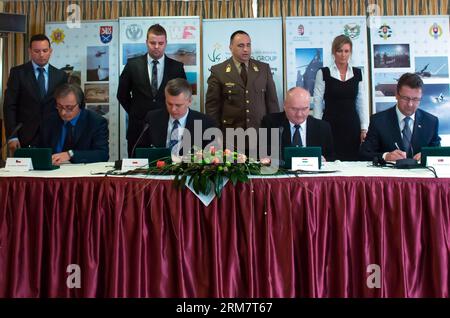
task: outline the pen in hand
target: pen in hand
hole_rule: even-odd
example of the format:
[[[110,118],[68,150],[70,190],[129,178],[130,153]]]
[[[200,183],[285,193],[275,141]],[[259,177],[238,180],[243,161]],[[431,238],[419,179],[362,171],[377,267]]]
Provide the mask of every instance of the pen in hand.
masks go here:
[[[395,145],[397,150],[401,150],[398,145],[396,141],[394,144]]]

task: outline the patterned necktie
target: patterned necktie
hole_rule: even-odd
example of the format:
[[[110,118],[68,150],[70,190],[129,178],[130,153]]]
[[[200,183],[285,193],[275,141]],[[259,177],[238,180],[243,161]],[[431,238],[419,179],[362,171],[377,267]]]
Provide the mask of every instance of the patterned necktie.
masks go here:
[[[410,155],[411,145],[411,139],[412,133],[409,126],[409,121],[412,119],[408,116],[404,118],[404,127],[402,131],[402,135],[403,148],[407,155],[408,156]]]
[[[62,151],[74,150],[73,149],[73,125],[69,122],[68,121],[65,125],[66,129],[66,134],[64,143]]]
[[[292,145],[296,147],[302,147],[302,142],[300,134],[300,125],[296,124],[298,125],[294,125],[295,130],[293,136]]]
[[[37,80],[38,80],[38,84],[41,98],[45,97],[46,93],[45,84],[45,80],[44,73],[45,69],[41,67],[39,67],[38,70],[39,72]]]
[[[172,131],[171,131],[169,144],[169,148],[172,149],[178,142],[178,132],[175,130],[179,128],[179,121],[177,120],[176,119],[173,123]]]
[[[153,96],[156,96],[158,91],[158,86],[157,69],[157,64],[160,62],[156,60],[153,60],[152,63],[153,64],[152,71],[151,87]]]
[[[245,86],[247,85],[247,71],[245,63],[241,63],[241,71],[240,75],[242,79]]]

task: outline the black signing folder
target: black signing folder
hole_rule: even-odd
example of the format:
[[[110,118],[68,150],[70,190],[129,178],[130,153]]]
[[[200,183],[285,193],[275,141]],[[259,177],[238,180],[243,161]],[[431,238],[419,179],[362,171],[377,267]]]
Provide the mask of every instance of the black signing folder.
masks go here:
[[[421,150],[421,160],[420,164],[425,167],[427,164],[427,157],[431,156],[444,157],[450,157],[450,147],[422,147]]]
[[[136,148],[135,153],[135,158],[148,158],[149,164],[149,166],[155,166],[157,161],[160,160],[167,161],[165,162],[171,161],[171,152],[170,148],[160,147],[157,147],[153,148]]]
[[[52,164],[52,148],[17,148],[14,154],[14,157],[19,158],[31,158],[34,170],[52,170],[60,168]]]

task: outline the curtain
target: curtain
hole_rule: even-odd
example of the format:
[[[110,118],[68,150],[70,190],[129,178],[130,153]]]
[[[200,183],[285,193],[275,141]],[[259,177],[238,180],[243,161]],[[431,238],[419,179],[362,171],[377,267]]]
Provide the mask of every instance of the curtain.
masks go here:
[[[373,4],[377,5],[377,14],[382,15],[450,15],[449,0],[353,0],[258,0],[258,17],[265,17],[288,16],[334,16],[357,15],[366,15],[369,4]]]

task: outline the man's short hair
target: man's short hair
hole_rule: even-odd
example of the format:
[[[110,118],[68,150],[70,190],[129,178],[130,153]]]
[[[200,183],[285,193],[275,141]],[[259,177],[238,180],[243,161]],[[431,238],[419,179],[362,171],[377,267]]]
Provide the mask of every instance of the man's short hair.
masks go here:
[[[54,93],[54,97],[55,99],[59,98],[63,98],[72,93],[75,95],[78,104],[80,108],[84,108],[84,94],[82,90],[79,85],[71,83],[63,83],[56,88]]]
[[[236,30],[238,31],[233,32],[231,36],[230,37],[230,44],[231,44],[235,36],[239,34],[242,34],[246,35],[250,37],[248,33],[242,30]]]
[[[415,89],[419,88],[422,89],[423,87],[423,82],[420,76],[416,74],[412,73],[404,73],[399,79],[397,85],[397,92],[398,94],[401,88],[401,87],[406,86],[410,88]]]
[[[148,28],[147,35],[147,39],[150,33],[152,33],[158,36],[164,35],[167,41],[167,34],[165,29],[159,24],[154,24]]]
[[[51,43],[48,37],[44,34],[35,34],[30,38],[29,47],[30,49],[32,46],[32,42],[39,41],[47,41],[49,43],[49,47],[51,47]]]
[[[185,98],[191,98],[192,94],[192,90],[191,86],[187,80],[182,78],[176,78],[167,82],[165,89],[166,92],[171,96],[177,96],[182,93],[184,93]]]

